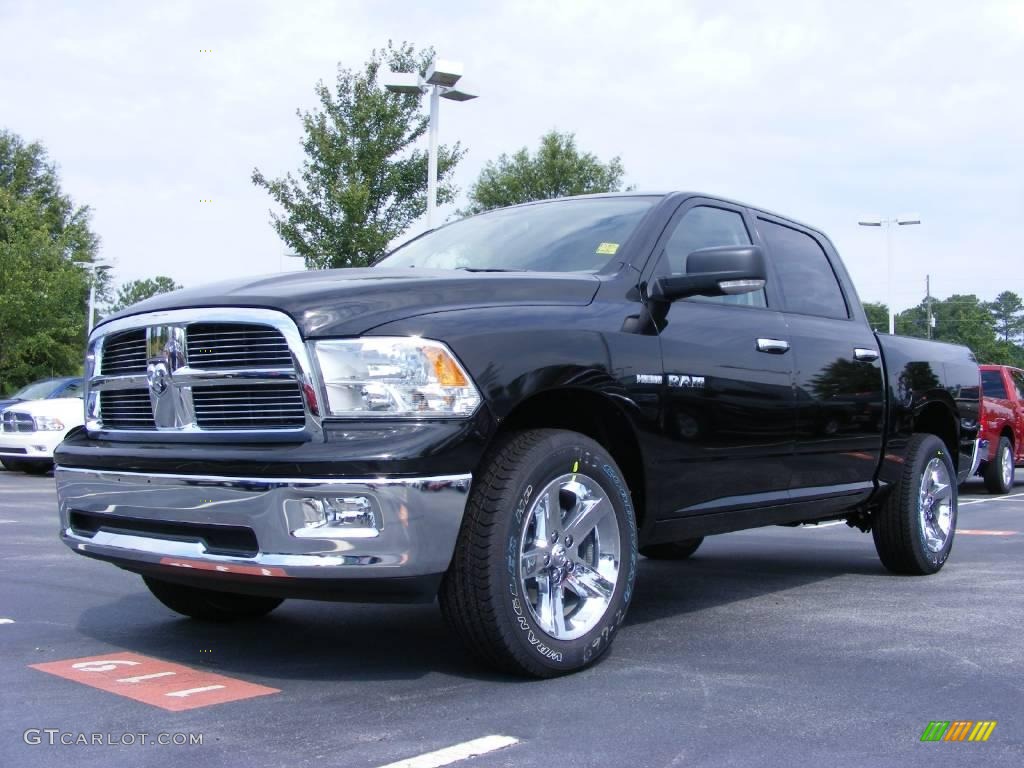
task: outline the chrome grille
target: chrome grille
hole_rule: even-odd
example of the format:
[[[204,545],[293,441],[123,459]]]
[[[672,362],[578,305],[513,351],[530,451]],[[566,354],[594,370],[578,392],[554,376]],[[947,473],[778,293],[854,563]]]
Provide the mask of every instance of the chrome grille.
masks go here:
[[[95,360],[97,367],[87,369],[86,428],[91,432],[132,432],[122,439],[137,439],[136,433],[159,433],[161,439],[230,440],[230,433],[244,433],[254,440],[280,440],[283,432],[318,438],[321,430],[310,356],[295,324],[286,314],[264,308],[212,308],[170,310],[120,318],[99,326],[90,340],[88,360]]]
[[[285,384],[233,385],[211,386],[193,390],[193,402],[198,426],[203,429],[275,428],[303,427],[305,415],[302,393],[296,381]]]
[[[35,425],[32,415],[10,411],[5,411],[0,418],[0,422],[3,432],[36,432]]]
[[[140,328],[121,333],[113,334],[106,339],[104,343],[101,365],[101,374],[108,375],[145,374],[147,366],[147,355],[146,328]]]
[[[276,329],[264,326],[229,323],[198,323],[188,326],[186,333],[189,365],[194,368],[211,369],[240,368],[291,368],[293,364],[288,345],[283,335]]]
[[[110,429],[137,430],[155,430],[155,425],[149,393],[148,389],[127,389],[123,390],[104,391],[100,393],[100,411],[104,426]]]

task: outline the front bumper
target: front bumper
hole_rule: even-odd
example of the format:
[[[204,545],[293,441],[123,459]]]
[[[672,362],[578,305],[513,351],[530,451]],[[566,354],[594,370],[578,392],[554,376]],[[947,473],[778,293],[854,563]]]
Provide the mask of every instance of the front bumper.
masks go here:
[[[257,478],[115,472],[58,466],[56,474],[62,541],[78,553],[114,563],[127,569],[165,579],[231,591],[337,600],[430,599],[451,560],[471,482],[470,474],[407,478]],[[374,508],[373,525],[358,527],[311,527],[312,511],[329,502],[355,497],[367,498]]]
[[[61,431],[35,431],[33,432],[0,432],[0,458],[6,458],[36,460],[52,460],[55,448],[61,443],[64,438],[65,433]]]

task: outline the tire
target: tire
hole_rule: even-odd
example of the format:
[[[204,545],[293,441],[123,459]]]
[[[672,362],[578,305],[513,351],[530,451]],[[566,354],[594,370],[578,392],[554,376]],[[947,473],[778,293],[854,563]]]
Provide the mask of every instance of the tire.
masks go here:
[[[874,516],[872,531],[877,552],[884,566],[892,572],[900,574],[924,575],[936,573],[942,568],[950,553],[956,531],[958,495],[957,477],[948,449],[938,437],[930,434],[916,434],[910,439],[902,474],[880,510]],[[922,497],[922,490],[928,490],[929,496]]]
[[[440,598],[441,611],[469,651],[491,667],[523,676],[548,678],[580,670],[604,655],[625,618],[634,590],[638,558],[635,516],[629,489],[613,458],[598,443],[578,433],[541,428],[512,434],[494,447],[485,460],[471,491],[451,566],[441,585]]]
[[[53,469],[53,462],[48,460],[29,460],[21,462],[21,470],[27,474],[34,475],[43,475],[49,472]]]
[[[687,559],[697,551],[705,537],[698,537],[680,541],[650,545],[640,548],[639,553],[650,559],[663,560],[680,560]]]
[[[1015,471],[1014,462],[1013,447],[1009,439],[1005,436],[1000,436],[994,459],[988,462],[984,471],[984,479],[987,490],[994,494],[1006,494],[1013,488]]]
[[[23,471],[24,460],[6,458],[0,461],[0,462],[6,470],[14,472],[17,471]]]
[[[262,617],[272,611],[282,603],[283,599],[215,591],[182,585],[144,576],[143,580],[153,595],[168,608],[182,615],[199,620],[217,622],[228,622]]]

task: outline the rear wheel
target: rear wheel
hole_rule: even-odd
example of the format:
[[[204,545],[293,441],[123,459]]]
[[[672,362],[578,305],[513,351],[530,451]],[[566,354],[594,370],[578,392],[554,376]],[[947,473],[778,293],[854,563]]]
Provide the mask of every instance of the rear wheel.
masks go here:
[[[269,613],[282,603],[283,599],[214,591],[168,582],[150,577],[144,575],[143,580],[153,595],[167,607],[176,612],[192,618],[208,621],[227,622],[261,617]]]
[[[984,478],[987,490],[991,493],[998,494],[1008,493],[1014,486],[1015,465],[1012,444],[1006,436],[1001,436],[999,442],[994,459],[987,464],[984,473]]]
[[[704,536],[680,541],[650,545],[640,548],[640,553],[649,559],[668,560],[677,560],[686,559],[695,553],[703,541]]]
[[[906,459],[901,477],[892,489],[883,507],[875,514],[872,530],[877,552],[884,566],[894,573],[918,575],[932,574],[941,569],[950,553],[955,533],[958,501],[956,475],[948,449],[938,437],[930,434],[916,434],[909,441]]]
[[[492,666],[515,673],[538,677],[550,677],[582,669],[605,653],[624,618],[632,596],[637,566],[637,533],[629,490],[614,460],[598,443],[580,434],[561,430],[541,429],[513,434],[491,452],[473,486],[451,568],[442,583],[440,602],[443,613],[470,651]]]

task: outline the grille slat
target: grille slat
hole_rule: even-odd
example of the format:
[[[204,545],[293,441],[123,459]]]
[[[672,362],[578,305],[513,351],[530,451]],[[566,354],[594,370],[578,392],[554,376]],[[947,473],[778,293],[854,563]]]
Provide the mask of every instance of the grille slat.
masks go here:
[[[111,429],[155,429],[155,423],[153,417],[148,390],[126,390],[104,391],[100,393],[100,404],[101,416],[104,426]]]
[[[278,330],[263,326],[228,323],[198,323],[189,326],[186,333],[189,363],[191,367],[209,369],[233,368],[237,367],[254,368],[292,367],[292,358],[286,339]]]
[[[296,381],[285,384],[257,385],[219,385],[193,389],[193,401],[198,426],[205,429],[232,428],[248,425],[279,428],[300,427],[306,422],[301,392]]]
[[[144,328],[122,332],[112,335],[104,340],[104,344],[100,372],[104,375],[125,375],[145,373],[147,365],[146,332]]]
[[[12,433],[16,432],[25,433],[36,432],[35,423],[32,416],[28,414],[10,411],[8,411],[2,414],[2,431]]]

